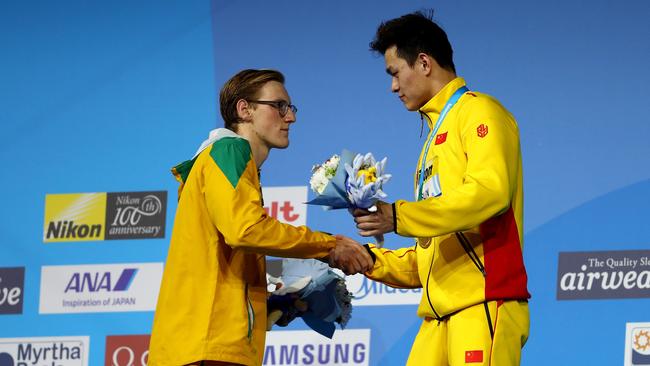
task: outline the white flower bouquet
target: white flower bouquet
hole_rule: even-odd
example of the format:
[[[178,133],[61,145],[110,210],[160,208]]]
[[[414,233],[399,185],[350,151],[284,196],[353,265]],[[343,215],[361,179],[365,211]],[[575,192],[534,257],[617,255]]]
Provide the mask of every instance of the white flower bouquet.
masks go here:
[[[329,338],[333,336],[337,322],[343,330],[351,317],[352,307],[351,303],[352,295],[347,289],[344,278],[330,269],[327,264],[311,259],[283,259],[282,266],[282,273],[279,279],[267,276],[269,282],[276,285],[277,289],[271,293],[267,301],[269,317],[268,331],[274,323],[284,327],[296,317],[301,317],[308,326],[320,334]]]
[[[360,208],[372,211],[376,210],[375,203],[388,197],[382,190],[383,184],[390,179],[392,175],[384,173],[387,157],[377,162],[371,152],[364,155],[354,153],[344,149],[341,155],[334,155],[322,164],[312,167],[313,174],[310,180],[310,186],[318,196],[306,204],[321,205],[328,209],[338,209],[345,208],[349,209]],[[383,236],[376,237],[378,246],[383,246]]]

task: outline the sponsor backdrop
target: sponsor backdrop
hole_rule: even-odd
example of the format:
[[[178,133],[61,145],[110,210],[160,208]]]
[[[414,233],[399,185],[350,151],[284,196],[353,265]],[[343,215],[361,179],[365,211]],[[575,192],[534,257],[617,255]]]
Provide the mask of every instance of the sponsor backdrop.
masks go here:
[[[649,1],[554,1],[530,5],[511,0],[469,4],[447,1],[362,1],[278,2],[190,1],[86,2],[70,0],[54,2],[3,1],[0,13],[0,38],[2,42],[0,101],[3,203],[0,207],[0,365],[146,365],[150,328],[177,203],[177,185],[168,169],[191,156],[219,120],[216,94],[227,78],[242,68],[278,68],[286,74],[288,90],[299,110],[288,150],[273,151],[261,172],[267,212],[282,221],[359,238],[346,211],[328,212],[301,204],[312,195],[306,188],[311,166],[346,148],[388,158],[388,169],[394,176],[385,188],[391,200],[412,197],[412,179],[421,143],[419,115],[407,112],[390,89],[382,58],[367,51],[378,22],[431,5],[455,48],[456,67],[472,89],[495,95],[514,113],[520,125],[525,172],[525,256],[531,294],[531,336],[522,356],[524,365],[650,365],[650,245],[648,215],[650,204],[650,136]],[[352,275],[347,283],[355,295],[353,317],[348,328],[329,341],[308,330],[301,321],[269,333],[266,365],[403,365],[420,322],[415,315],[420,290],[401,291]],[[390,234],[386,238],[387,247],[411,246],[413,241]]]

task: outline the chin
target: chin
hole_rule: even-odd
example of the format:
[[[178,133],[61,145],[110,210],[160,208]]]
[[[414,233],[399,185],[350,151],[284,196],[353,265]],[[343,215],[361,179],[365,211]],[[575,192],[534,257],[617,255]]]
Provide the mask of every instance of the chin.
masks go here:
[[[289,145],[289,141],[287,140],[285,141],[284,141],[276,143],[274,147],[278,149],[286,149]]]
[[[408,100],[401,100],[405,108],[409,111],[414,111],[418,109],[413,106],[413,103]]]

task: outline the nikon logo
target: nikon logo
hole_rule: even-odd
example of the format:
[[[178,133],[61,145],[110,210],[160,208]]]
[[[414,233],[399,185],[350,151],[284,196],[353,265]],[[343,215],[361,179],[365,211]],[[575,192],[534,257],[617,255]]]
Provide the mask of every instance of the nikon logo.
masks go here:
[[[46,194],[44,231],[43,242],[81,241],[147,238],[163,238],[165,229],[166,200],[167,196],[165,191],[148,192],[89,193],[79,194]]]
[[[47,230],[46,239],[52,239],[69,238],[74,239],[78,238],[83,239],[89,237],[99,239],[101,238],[102,228],[101,224],[90,225],[84,224],[75,224],[74,221],[59,221],[55,222],[50,222]]]
[[[45,212],[44,242],[81,241],[100,240],[104,240],[104,231],[106,208],[106,193],[85,193],[83,194],[52,194],[46,195]]]

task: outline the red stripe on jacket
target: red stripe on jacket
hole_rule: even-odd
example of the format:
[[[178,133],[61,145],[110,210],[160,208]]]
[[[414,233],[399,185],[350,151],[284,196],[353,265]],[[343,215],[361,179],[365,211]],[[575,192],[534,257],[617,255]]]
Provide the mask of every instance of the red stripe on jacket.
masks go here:
[[[503,299],[529,299],[530,295],[527,289],[527,275],[524,265],[520,238],[512,206],[504,214],[491,218],[480,225],[480,232],[484,248],[484,263],[486,275],[485,297],[487,301]]]

